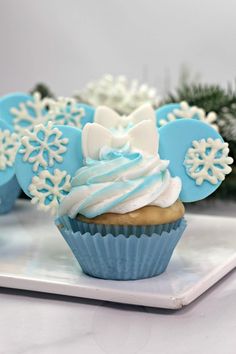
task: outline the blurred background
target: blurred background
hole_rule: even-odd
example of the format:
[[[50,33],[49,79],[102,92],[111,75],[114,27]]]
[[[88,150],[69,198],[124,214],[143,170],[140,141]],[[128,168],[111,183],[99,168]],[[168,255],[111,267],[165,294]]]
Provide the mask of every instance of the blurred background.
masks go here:
[[[236,3],[232,0],[219,1],[207,0],[197,1],[181,0],[177,1],[165,0],[137,0],[133,1],[91,0],[42,0],[38,1],[22,0],[1,0],[0,31],[1,52],[0,59],[1,69],[0,94],[15,91],[28,91],[37,81],[48,83],[55,93],[61,95],[69,95],[93,79],[101,77],[104,73],[123,74],[131,79],[136,78],[156,87],[159,94],[167,92],[177,84],[180,71],[183,66],[188,68],[194,78],[213,83],[220,83],[224,85],[235,78],[236,65],[235,56],[235,44],[236,24],[235,17]]]
[[[236,24],[235,17],[236,3],[232,0],[205,0],[197,1],[181,0],[177,1],[165,0],[134,0],[126,1],[104,0],[49,0],[32,1],[28,0],[1,0],[0,25],[0,40],[1,44],[0,65],[1,70],[0,95],[17,91],[29,92],[38,83],[45,83],[54,95],[69,96],[81,91],[89,82],[98,80],[107,73],[117,76],[124,75],[131,81],[135,79],[156,89],[160,104],[184,101],[202,108],[208,113],[215,110],[218,118],[217,123],[224,138],[229,144],[232,157],[236,160],[236,92],[235,85],[236,71],[235,48]],[[227,199],[230,213],[236,214],[236,164],[234,164],[232,173],[213,196],[213,199]],[[207,213],[211,212],[207,204]]]

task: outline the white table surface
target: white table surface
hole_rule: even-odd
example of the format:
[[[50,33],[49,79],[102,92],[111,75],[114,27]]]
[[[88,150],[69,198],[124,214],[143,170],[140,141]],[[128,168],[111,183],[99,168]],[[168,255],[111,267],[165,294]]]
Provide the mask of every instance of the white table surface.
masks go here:
[[[188,307],[175,311],[162,310],[145,307],[126,305],[52,295],[0,288],[0,354],[105,354],[131,354],[135,353],[154,354],[236,354],[236,269]]]

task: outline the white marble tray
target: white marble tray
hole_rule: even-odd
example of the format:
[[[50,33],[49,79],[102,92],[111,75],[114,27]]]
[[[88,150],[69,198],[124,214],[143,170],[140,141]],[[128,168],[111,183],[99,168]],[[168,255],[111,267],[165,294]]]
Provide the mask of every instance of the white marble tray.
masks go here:
[[[43,213],[38,212],[29,202],[19,201],[15,209],[11,214],[0,216],[0,286],[81,297],[171,309],[177,309],[190,303],[198,297],[236,266],[236,219],[232,218],[205,216],[201,215],[187,215],[188,227],[174,254],[166,272],[160,276],[149,279],[134,281],[109,281],[92,278],[83,274],[78,264],[54,224],[52,218]]]

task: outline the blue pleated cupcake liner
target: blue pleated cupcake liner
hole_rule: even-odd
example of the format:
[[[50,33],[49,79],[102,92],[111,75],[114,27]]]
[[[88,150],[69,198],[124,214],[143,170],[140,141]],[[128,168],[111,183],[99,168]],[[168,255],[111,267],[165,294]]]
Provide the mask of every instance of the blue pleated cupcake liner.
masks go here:
[[[163,231],[160,233],[146,234],[142,234],[138,237],[133,234],[128,237],[124,234],[114,235],[110,233],[103,235],[98,232],[94,234],[78,231],[74,232],[71,228],[71,221],[66,217],[56,219],[56,224],[62,235],[69,246],[80,265],[84,273],[97,278],[113,280],[135,280],[147,278],[159,275],[165,271],[171,258],[172,254],[186,227],[186,222],[184,218],[179,220],[179,224],[176,228],[172,228],[169,232]]]
[[[113,236],[122,235],[128,237],[132,235],[139,237],[144,234],[147,235],[152,235],[153,233],[160,234],[165,231],[169,232],[173,229],[177,229],[181,223],[181,219],[176,220],[175,222],[157,225],[117,225],[99,224],[89,223],[83,222],[77,219],[73,219],[67,216],[60,217],[60,222],[69,230],[75,233],[79,231],[83,234],[88,233],[92,234],[99,233],[103,236],[105,236],[108,234],[112,234]]]
[[[10,212],[14,205],[15,201],[18,197],[20,193],[21,190],[17,180],[15,176],[12,179],[2,186],[0,186],[0,214],[4,214]]]

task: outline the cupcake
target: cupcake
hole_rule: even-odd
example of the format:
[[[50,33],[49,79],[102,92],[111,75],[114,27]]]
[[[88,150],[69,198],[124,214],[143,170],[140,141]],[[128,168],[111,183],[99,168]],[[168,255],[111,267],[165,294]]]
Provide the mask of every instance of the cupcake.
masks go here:
[[[165,271],[175,248],[186,226],[182,201],[189,202],[205,198],[216,190],[230,169],[229,165],[233,161],[228,155],[228,148],[217,131],[201,121],[193,120],[176,120],[160,129],[156,128],[155,111],[146,106],[127,118],[119,118],[104,107],[97,110],[94,119],[97,123],[88,123],[82,130],[66,126],[41,125],[34,128],[33,132],[24,136],[17,155],[16,164],[17,177],[23,189],[42,210],[53,210],[56,214],[56,225],[85,273],[96,278],[119,280],[134,280],[156,276]],[[39,156],[35,153],[31,155],[33,140],[39,136],[47,136],[50,146],[43,141],[38,149]]]
[[[105,142],[102,136],[109,132],[104,127],[94,124],[87,125],[82,132],[82,141],[84,161],[85,166],[77,171],[71,182],[72,188],[59,205],[59,217],[57,221],[62,234],[70,246],[85,273],[104,279],[140,279],[160,274],[165,270],[175,247],[185,227],[183,203],[177,201],[181,188],[181,181],[179,177],[171,178],[168,169],[168,161],[161,161],[157,153],[157,130],[151,121],[143,121],[136,125],[130,132],[134,139],[131,146],[128,142],[122,150],[123,141],[119,141],[120,137],[115,135],[112,147],[108,147],[109,141],[102,147],[93,144],[93,135]],[[150,139],[151,143],[145,146],[140,142],[140,132]]]

